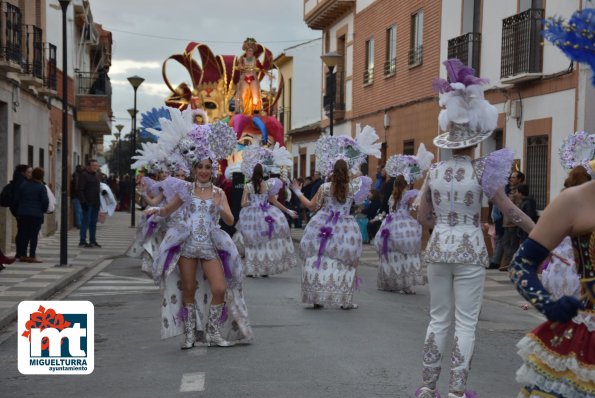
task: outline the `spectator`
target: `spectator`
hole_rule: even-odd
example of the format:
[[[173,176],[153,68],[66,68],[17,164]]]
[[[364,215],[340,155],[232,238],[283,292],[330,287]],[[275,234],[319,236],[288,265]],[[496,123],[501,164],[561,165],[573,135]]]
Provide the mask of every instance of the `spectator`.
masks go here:
[[[503,216],[501,211],[492,203],[491,208],[490,217],[493,223],[495,230],[495,234],[494,239],[495,243],[493,248],[493,252],[490,261],[489,269],[498,269],[502,260],[503,252],[502,239],[504,231],[502,224],[503,224]]]
[[[119,184],[120,200],[120,211],[128,211],[130,208],[130,176],[127,174],[125,174]]]
[[[309,176],[304,178],[304,184],[302,188],[302,192],[306,198],[310,199],[313,197],[312,188],[312,178]],[[300,202],[300,206],[302,206],[303,212],[303,224],[308,222],[310,218],[310,213],[308,209],[304,207],[303,207]]]
[[[80,231],[80,236],[79,247],[84,247],[88,248],[95,247],[102,247],[97,243],[96,236],[96,227],[100,206],[100,182],[98,170],[100,164],[94,159],[90,159],[87,164],[87,168],[79,176],[77,186],[78,197],[81,203],[82,213],[82,219]],[[89,242],[87,242],[87,230],[89,230]]]
[[[82,212],[81,203],[78,197],[77,186],[78,179],[84,168],[80,165],[76,165],[75,171],[72,175],[71,186],[71,199],[73,208],[74,218],[74,223],[76,228],[80,230],[82,217]]]
[[[507,214],[503,213],[503,233],[502,238],[503,258],[499,270],[504,272],[508,272],[508,266],[514,253],[515,253],[519,246],[518,230],[515,224]],[[517,192],[517,188],[520,184],[524,183],[525,177],[523,173],[519,171],[515,171],[510,175],[509,184],[507,188],[507,193],[510,199],[517,207],[520,206],[520,198]]]
[[[373,189],[380,192],[382,185],[386,182],[387,178],[387,176],[382,165],[380,165],[377,170],[376,177],[374,184]]]
[[[36,251],[38,235],[44,220],[44,214],[48,211],[49,201],[46,187],[43,183],[44,173],[43,169],[39,168],[35,168],[32,172],[32,178],[21,184],[15,196],[16,208],[16,213],[19,227],[21,225],[19,236],[16,242],[18,254],[21,262],[38,263],[43,262],[36,257]],[[27,248],[29,248],[29,256],[26,256]]]
[[[289,208],[297,213],[298,217],[294,219],[289,217],[290,226],[293,222],[293,228],[302,228],[303,208],[301,204],[297,195],[293,194],[289,202]],[[304,185],[304,179],[300,177],[297,180],[300,185]]]
[[[383,168],[382,172],[383,180],[384,181],[381,187],[380,192],[382,203],[380,210],[382,213],[387,214],[390,212],[388,203],[393,191],[394,183],[395,179],[394,177],[390,178],[387,176],[385,171]]]
[[[520,184],[517,188],[517,192],[520,199],[520,204],[519,208],[528,216],[535,222],[537,222],[538,216],[536,206],[536,201],[533,196],[529,195],[529,186],[526,184]],[[527,238],[528,234],[519,228],[518,234],[519,240],[519,244]]]
[[[379,216],[382,203],[381,196],[377,190],[371,190],[368,196],[370,202],[368,206],[363,210],[363,214],[367,215],[368,220],[367,229],[368,237],[370,241],[374,238],[380,227],[383,219]]]
[[[323,182],[321,177],[321,173],[319,171],[315,171],[312,177],[312,181],[310,193],[311,197],[307,199],[309,199],[313,198],[322,184]]]
[[[10,207],[10,211],[17,220],[17,233],[15,238],[15,242],[19,242],[21,239],[21,233],[26,229],[26,225],[24,225],[20,222],[16,212],[18,203],[16,196],[18,192],[21,185],[32,178],[32,167],[27,165],[22,164],[16,167],[13,173],[13,177],[11,182],[12,186],[12,203]],[[19,248],[17,244],[17,251],[15,257],[17,259],[21,259],[21,257],[26,257],[26,253],[19,252]]]

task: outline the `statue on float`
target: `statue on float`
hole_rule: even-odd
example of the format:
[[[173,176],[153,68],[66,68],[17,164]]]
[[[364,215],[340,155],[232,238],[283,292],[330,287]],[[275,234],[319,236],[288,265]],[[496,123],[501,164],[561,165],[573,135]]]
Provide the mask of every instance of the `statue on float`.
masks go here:
[[[225,173],[228,178],[231,172],[240,171],[241,152],[246,145],[254,144],[268,146],[278,143],[284,147],[283,126],[273,115],[275,106],[282,93],[283,87],[283,79],[273,61],[273,56],[271,51],[257,42],[254,38],[247,38],[242,45],[243,54],[239,56],[231,55],[215,55],[206,44],[194,42],[189,43],[182,54],[175,54],[166,59],[162,67],[162,74],[166,85],[171,90],[171,94],[165,101],[166,105],[182,110],[188,108],[204,110],[207,116],[205,122],[221,121],[229,124],[235,130],[238,140],[238,148],[223,167],[229,169]],[[175,61],[177,66],[182,66],[190,79],[174,86],[167,76],[171,61]],[[263,83],[268,83],[268,89],[260,88]]]

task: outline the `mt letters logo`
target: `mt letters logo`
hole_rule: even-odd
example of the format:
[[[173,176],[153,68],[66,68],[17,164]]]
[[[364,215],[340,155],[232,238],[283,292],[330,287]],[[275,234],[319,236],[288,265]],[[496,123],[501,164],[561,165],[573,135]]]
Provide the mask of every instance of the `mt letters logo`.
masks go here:
[[[22,301],[18,307],[18,368],[20,373],[25,374],[91,374],[94,368],[94,308],[92,303],[88,301]]]

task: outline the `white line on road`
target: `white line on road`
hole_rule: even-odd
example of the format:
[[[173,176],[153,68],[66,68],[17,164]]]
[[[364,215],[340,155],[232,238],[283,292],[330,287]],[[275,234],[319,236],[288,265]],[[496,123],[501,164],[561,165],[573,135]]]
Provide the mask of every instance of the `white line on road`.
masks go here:
[[[182,392],[187,392],[204,391],[205,385],[205,372],[197,372],[195,373],[187,373],[183,374],[179,391]]]

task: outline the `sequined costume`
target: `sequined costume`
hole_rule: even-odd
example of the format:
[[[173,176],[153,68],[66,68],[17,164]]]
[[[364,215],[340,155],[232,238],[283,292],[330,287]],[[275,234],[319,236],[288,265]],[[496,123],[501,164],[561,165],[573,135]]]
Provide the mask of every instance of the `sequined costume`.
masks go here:
[[[234,236],[234,241],[240,250],[243,250],[245,271],[247,275],[272,275],[281,273],[297,265],[297,261],[293,241],[291,237],[287,220],[283,213],[277,208],[269,204],[268,198],[277,195],[282,186],[282,182],[276,178],[272,178],[266,181],[267,191],[260,194],[255,194],[253,184],[249,183],[245,187],[250,200],[250,205],[241,209],[237,226],[238,231]]]
[[[384,219],[374,241],[374,245],[380,260],[378,269],[377,286],[380,290],[412,292],[411,288],[416,285],[424,285],[424,280],[421,271],[421,262],[420,255],[421,249],[422,227],[409,213],[410,202],[417,196],[419,190],[408,190],[404,194],[396,208],[392,196],[389,200],[389,207],[392,211]]]
[[[518,351],[523,360],[523,365],[517,372],[517,381],[525,385],[517,397],[574,398],[595,397],[595,231],[572,238],[576,264],[581,284],[581,296],[584,300],[585,309],[579,312],[571,321],[564,323],[545,322],[526,335],[517,345]]]
[[[371,178],[363,176],[352,180],[349,186],[345,204],[338,202],[331,194],[331,183],[323,183],[313,199],[317,204],[319,210],[306,226],[300,245],[301,256],[305,261],[302,277],[302,302],[333,307],[348,306],[352,305],[353,292],[357,281],[356,271],[362,249],[362,239],[357,222],[350,213],[350,209],[353,203],[362,203],[371,188]]]
[[[219,228],[219,209],[209,200],[200,199],[194,195],[193,184],[174,178],[168,178],[161,183],[166,198],[173,198],[177,195],[184,203],[170,218],[166,234],[159,248],[159,253],[155,260],[154,272],[161,272],[160,283],[162,293],[161,320],[161,338],[168,338],[184,333],[184,311],[180,275],[176,265],[181,255],[191,258],[208,259],[219,258],[224,270],[227,288],[225,300],[228,311],[224,311],[226,318],[222,320],[221,334],[227,340],[233,342],[251,341],[252,334],[242,290],[242,280],[243,276],[241,259],[230,236]],[[196,310],[196,326],[198,339],[204,341],[204,330],[208,322],[209,306],[211,299],[211,289],[201,266],[197,267],[197,289],[195,294]],[[214,187],[214,192],[220,188]]]

